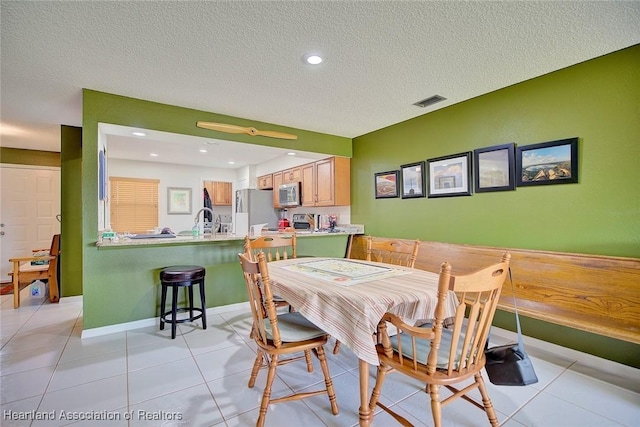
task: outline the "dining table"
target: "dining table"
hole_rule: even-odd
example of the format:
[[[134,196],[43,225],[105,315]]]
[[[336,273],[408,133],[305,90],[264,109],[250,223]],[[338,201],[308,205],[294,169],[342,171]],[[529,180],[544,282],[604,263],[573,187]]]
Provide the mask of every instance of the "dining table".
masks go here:
[[[424,320],[433,318],[437,302],[438,282],[439,277],[437,273],[391,264],[343,258],[310,257],[275,261],[267,264],[273,292],[283,298],[293,307],[310,321],[349,348],[359,359],[360,404],[359,413],[359,425],[369,427],[374,413],[369,407],[369,365],[380,365],[376,351],[375,332],[385,312],[391,312],[405,319]],[[458,302],[454,293],[450,292],[445,299],[445,315],[453,315]]]

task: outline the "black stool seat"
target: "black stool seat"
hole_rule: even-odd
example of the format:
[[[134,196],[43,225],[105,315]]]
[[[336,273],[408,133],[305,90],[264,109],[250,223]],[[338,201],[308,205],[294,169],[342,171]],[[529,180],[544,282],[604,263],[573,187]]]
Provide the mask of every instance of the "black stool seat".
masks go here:
[[[175,339],[176,333],[176,328],[178,323],[189,322],[202,319],[203,329],[206,329],[206,309],[204,284],[205,272],[205,268],[200,266],[192,265],[178,265],[164,268],[160,273],[160,279],[162,288],[161,303],[160,330],[164,329],[165,323],[170,323],[172,328],[172,339]],[[179,287],[187,287],[188,293],[187,307],[177,307],[178,303],[178,291]],[[192,285],[199,285],[200,289],[201,308],[194,307],[193,294],[193,289]],[[166,310],[167,287],[172,288],[172,305],[171,310]],[[176,318],[178,312],[189,312],[189,317],[181,319]]]

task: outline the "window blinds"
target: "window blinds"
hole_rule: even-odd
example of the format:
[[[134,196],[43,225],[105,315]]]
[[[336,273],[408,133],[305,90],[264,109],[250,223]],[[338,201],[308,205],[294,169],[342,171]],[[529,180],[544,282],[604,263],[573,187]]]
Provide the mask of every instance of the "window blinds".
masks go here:
[[[145,233],[157,227],[158,225],[158,190],[159,180],[116,177],[110,177],[110,216],[111,228],[115,231],[121,233],[127,231],[133,233]]]

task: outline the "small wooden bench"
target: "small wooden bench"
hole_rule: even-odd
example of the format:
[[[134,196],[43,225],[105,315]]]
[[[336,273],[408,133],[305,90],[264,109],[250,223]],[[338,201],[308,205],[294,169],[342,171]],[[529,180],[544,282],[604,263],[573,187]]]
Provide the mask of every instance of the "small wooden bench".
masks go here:
[[[58,258],[60,254],[60,234],[53,235],[49,256],[34,256],[8,259],[13,265],[12,272],[8,273],[12,277],[14,309],[20,307],[20,292],[19,287],[20,283],[29,283],[35,280],[48,280],[49,294],[49,300],[52,302],[59,302],[58,279]],[[39,265],[32,265],[31,261],[42,261],[47,259],[49,264]]]
[[[633,343],[640,344],[640,259],[505,248],[487,247],[424,241],[421,245],[415,267],[430,271],[438,271],[442,262],[447,261],[451,263],[454,273],[467,273],[496,261],[506,249],[511,253],[511,268],[519,313],[524,316]],[[350,258],[366,259],[366,245],[364,236],[354,236],[350,249]],[[510,284],[506,282],[498,305],[501,310],[513,312],[513,295]],[[399,239],[411,243],[410,239]]]

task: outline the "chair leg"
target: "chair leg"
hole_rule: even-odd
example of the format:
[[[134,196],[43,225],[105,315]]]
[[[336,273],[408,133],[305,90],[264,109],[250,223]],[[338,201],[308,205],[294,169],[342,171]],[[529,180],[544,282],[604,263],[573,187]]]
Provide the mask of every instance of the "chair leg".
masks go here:
[[[439,395],[439,390],[440,386],[432,384],[428,384],[428,389],[431,399],[431,404],[432,414],[434,422],[434,427],[441,427],[442,419],[440,398]]]
[[[260,350],[258,350],[251,373],[248,385],[249,388],[253,388],[255,384],[256,379],[260,369],[261,368],[263,363],[264,353]]]
[[[200,284],[200,295],[202,311],[202,319],[201,317],[203,329],[207,329],[206,318],[206,312],[205,291],[205,287],[204,278]]]
[[[189,317],[193,322],[194,312],[193,310],[194,306],[193,289],[193,285],[189,285],[188,287],[187,285],[188,293],[188,303],[187,301],[189,312]]]
[[[329,398],[332,411],[333,415],[338,415],[339,411],[338,407],[334,388],[332,380],[330,375],[327,361],[325,351],[323,346],[319,346],[317,349],[317,356],[319,360],[324,376],[327,393]]]
[[[175,339],[176,335],[177,321],[177,311],[178,291],[177,286],[173,285],[172,286],[172,310],[171,333],[172,339]]]
[[[482,398],[482,402],[486,413],[490,423],[494,427],[498,427],[499,424],[497,418],[494,408],[490,399],[483,379],[481,374],[477,373],[475,376],[475,380],[478,385],[479,390]]]
[[[305,350],[304,352],[307,365],[307,369],[309,373],[313,372],[313,365],[312,361],[311,352],[310,350]]]
[[[167,286],[163,284],[161,286],[161,295],[160,316],[160,330],[164,330],[165,326],[164,314],[166,309],[166,302]]]
[[[264,390],[261,404],[259,413],[259,417],[257,421],[256,427],[263,427],[265,422],[266,415],[271,396],[271,390],[273,382],[275,378],[276,369],[278,362],[278,355],[271,355],[271,359],[268,364],[269,366],[267,378]],[[269,355],[265,355],[268,359],[269,359]]]
[[[334,347],[333,352],[334,355],[337,355],[339,352],[341,344],[341,341],[337,340]]]
[[[382,387],[388,371],[389,370],[380,364],[377,369],[376,382],[373,388],[369,404],[370,410],[374,411],[380,396]]]

